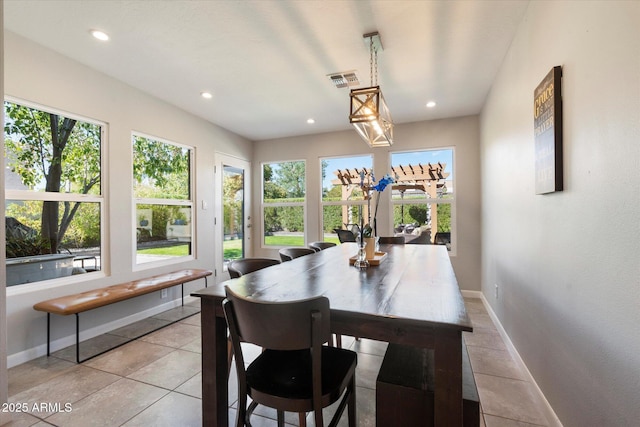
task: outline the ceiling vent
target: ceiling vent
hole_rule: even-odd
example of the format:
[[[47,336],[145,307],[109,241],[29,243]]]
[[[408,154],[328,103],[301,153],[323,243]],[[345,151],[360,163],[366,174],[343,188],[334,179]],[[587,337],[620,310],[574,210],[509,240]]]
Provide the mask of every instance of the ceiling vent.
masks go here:
[[[336,88],[342,88],[361,85],[356,74],[355,70],[351,70],[353,71],[348,71],[344,72],[328,74],[328,76]]]

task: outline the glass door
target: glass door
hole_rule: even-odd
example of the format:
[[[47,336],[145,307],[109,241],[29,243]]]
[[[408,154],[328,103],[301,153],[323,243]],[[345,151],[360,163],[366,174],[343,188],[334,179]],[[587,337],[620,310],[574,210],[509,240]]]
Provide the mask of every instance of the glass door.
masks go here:
[[[222,256],[218,256],[217,269],[223,272],[222,280],[228,279],[227,266],[230,261],[250,256],[250,234],[251,220],[249,204],[248,180],[249,163],[245,161],[231,157],[221,156],[221,161],[216,169],[220,184],[220,190],[219,194],[221,198],[220,208],[216,219],[217,229],[222,239],[215,239],[222,243],[217,252]]]

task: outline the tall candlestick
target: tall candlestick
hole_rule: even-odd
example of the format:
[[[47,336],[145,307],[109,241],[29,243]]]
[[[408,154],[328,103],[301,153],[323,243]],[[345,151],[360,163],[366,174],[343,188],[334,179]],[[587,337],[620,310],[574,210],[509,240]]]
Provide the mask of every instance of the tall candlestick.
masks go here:
[[[363,235],[364,225],[362,211],[362,205],[359,205],[359,209],[360,225],[360,246],[362,246],[363,240]]]

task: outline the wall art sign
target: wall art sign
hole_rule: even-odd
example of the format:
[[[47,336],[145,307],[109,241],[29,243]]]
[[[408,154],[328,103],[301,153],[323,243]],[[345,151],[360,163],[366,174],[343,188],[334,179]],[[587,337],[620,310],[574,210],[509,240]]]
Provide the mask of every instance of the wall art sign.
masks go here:
[[[535,149],[535,188],[536,194],[545,194],[563,190],[562,129],[562,107],[561,90],[562,70],[561,66],[554,66],[534,91],[534,127]]]

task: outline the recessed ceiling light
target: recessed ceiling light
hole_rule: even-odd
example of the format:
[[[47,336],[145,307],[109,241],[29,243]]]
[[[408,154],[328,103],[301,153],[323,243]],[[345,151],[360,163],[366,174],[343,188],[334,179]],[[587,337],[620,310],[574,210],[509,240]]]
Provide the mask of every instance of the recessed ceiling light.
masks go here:
[[[307,123],[310,124],[314,124],[315,122],[316,121],[312,118],[308,118],[310,119],[307,119]]]
[[[202,91],[201,96],[206,99],[210,99],[212,98],[212,94],[208,92],[203,92]]]
[[[434,101],[429,101],[428,103],[427,101],[426,107],[431,108],[435,107],[436,106],[436,102]]]
[[[97,30],[91,30],[90,32],[94,38],[99,39],[97,40],[105,41],[109,40],[109,36],[105,33],[103,31]]]

